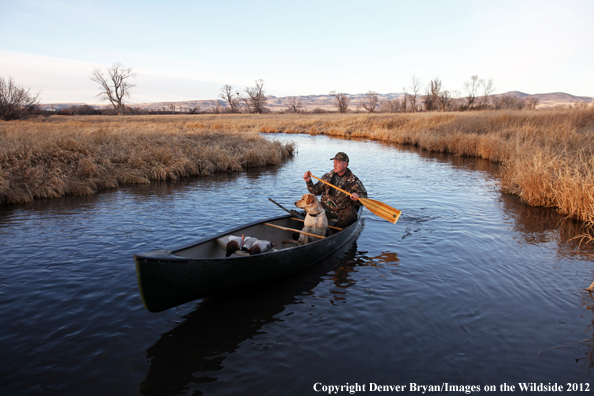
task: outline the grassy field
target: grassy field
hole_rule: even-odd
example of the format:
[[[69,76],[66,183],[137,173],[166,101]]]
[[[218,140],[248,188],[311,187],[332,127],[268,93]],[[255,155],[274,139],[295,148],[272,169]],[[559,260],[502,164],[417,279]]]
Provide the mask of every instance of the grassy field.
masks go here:
[[[232,131],[214,131],[198,127],[190,123],[165,121],[156,122],[136,120],[132,122],[115,117],[105,117],[109,120],[78,121],[71,118],[43,122],[19,121],[0,123],[0,203],[7,204],[27,203],[40,198],[52,198],[67,195],[89,195],[106,188],[115,188],[122,184],[139,183],[148,183],[152,180],[164,180],[196,175],[205,175],[223,171],[236,171],[252,167],[277,164],[293,154],[295,147],[291,144],[284,144],[269,141],[254,133],[240,133]]]
[[[382,141],[414,145],[428,150],[482,158],[501,163],[501,190],[520,196],[529,205],[556,208],[560,213],[594,227],[594,107],[585,109],[397,114],[347,114],[181,115],[112,117],[104,116],[66,117],[53,117],[45,122],[0,123],[0,202],[26,202],[34,198],[58,196],[65,194],[88,194],[103,188],[115,187],[119,184],[196,175],[275,163],[292,154],[293,148],[270,142],[263,151],[255,149],[263,142],[255,134],[246,132],[323,134],[346,138],[365,138]]]

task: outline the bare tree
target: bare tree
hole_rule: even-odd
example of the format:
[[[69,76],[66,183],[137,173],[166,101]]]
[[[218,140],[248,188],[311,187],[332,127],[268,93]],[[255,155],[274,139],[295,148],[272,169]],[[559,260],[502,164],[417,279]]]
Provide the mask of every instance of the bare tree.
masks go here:
[[[436,79],[431,80],[429,84],[426,89],[426,92],[423,98],[426,111],[433,111],[439,109],[439,97],[441,93],[442,81],[438,78],[434,78]]]
[[[239,110],[239,102],[240,98],[233,91],[233,86],[226,84],[221,89],[221,93],[219,97],[228,102],[230,109],[230,113],[237,113]]]
[[[464,82],[464,88],[467,94],[468,94],[467,99],[467,108],[469,109],[473,106],[476,99],[479,88],[483,84],[483,80],[479,79],[478,75],[473,75],[469,81]]]
[[[411,78],[411,84],[410,88],[412,93],[410,94],[409,95],[409,101],[411,105],[413,113],[417,111],[417,105],[416,103],[422,88],[422,84],[420,79],[415,75],[413,74]]]
[[[124,98],[130,96],[130,90],[136,86],[127,80],[136,76],[132,68],[126,67],[118,62],[107,69],[108,77],[106,78],[103,74],[100,68],[93,68],[90,79],[100,85],[100,92],[97,96],[102,100],[109,100],[112,105],[117,112],[118,115],[122,115],[125,109]]]
[[[296,113],[300,113],[302,108],[302,103],[300,98],[298,97],[290,97],[287,104],[289,113],[290,112]]]
[[[373,91],[369,91],[365,94],[365,98],[363,102],[361,102],[361,106],[367,111],[371,113],[375,112],[375,111],[378,106],[379,101],[378,94]]]
[[[242,101],[243,101],[244,106],[246,107],[247,113],[252,113],[252,109],[250,100],[249,96],[245,96],[240,93],[241,92],[236,92],[237,97]]]
[[[389,100],[391,99],[380,100],[379,107],[378,111],[382,113],[393,113],[406,112],[406,108],[407,100],[406,96],[404,96],[400,99],[397,98]]]
[[[265,96],[264,85],[264,81],[261,79],[255,81],[256,85],[253,87],[247,87],[245,90],[246,94],[248,95],[247,98],[242,98],[246,103],[249,102],[248,107],[249,108],[253,109],[253,112],[260,114],[266,110],[265,107],[267,100]]]
[[[403,87],[403,95],[400,101],[399,100],[400,106],[399,111],[404,112],[406,112],[407,106],[407,104],[408,100],[409,102],[410,96],[407,91],[406,87]]]
[[[454,98],[453,97],[452,92],[451,92],[447,90],[440,91],[437,97],[437,102],[441,111],[449,111],[452,109],[453,105]]]
[[[491,95],[495,90],[492,79],[488,79],[490,80],[482,80],[483,95],[482,99],[482,103],[484,107],[490,106],[489,105],[489,98]]]
[[[525,97],[524,101],[526,105],[526,109],[529,110],[535,110],[537,106],[540,102],[540,99],[534,96],[531,96],[526,98]]]
[[[350,99],[347,94],[334,91],[332,91],[328,94],[333,97],[334,97],[336,101],[336,105],[338,109],[339,113],[345,113],[348,111],[348,107],[350,102]]]
[[[493,105],[496,110],[503,110],[508,109],[519,110],[524,108],[526,104],[524,100],[520,98],[510,95],[502,95],[498,96],[493,96]]]
[[[38,99],[39,93],[34,94],[30,93],[30,88],[27,88],[17,85],[10,76],[7,81],[0,75],[0,119],[8,121],[8,120],[24,118],[28,115],[30,111],[39,105]]]
[[[384,113],[395,113],[399,111],[400,107],[400,101],[397,99],[385,99],[380,101],[379,106],[379,112]]]

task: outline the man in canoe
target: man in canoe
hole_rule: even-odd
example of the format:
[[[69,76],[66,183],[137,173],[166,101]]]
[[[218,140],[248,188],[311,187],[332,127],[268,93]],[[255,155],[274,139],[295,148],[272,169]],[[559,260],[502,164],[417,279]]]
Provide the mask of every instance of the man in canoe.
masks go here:
[[[314,185],[309,171],[304,174],[303,178],[307,185],[309,192],[315,195],[321,195],[321,202],[324,209],[330,218],[333,215],[338,218],[338,222],[334,226],[344,228],[356,221],[358,208],[361,204],[357,201],[359,197],[363,198],[367,198],[367,192],[361,181],[348,169],[349,159],[346,153],[340,152],[330,159],[334,161],[333,170],[325,174],[321,179],[352,194],[349,196],[324,183],[319,182]]]

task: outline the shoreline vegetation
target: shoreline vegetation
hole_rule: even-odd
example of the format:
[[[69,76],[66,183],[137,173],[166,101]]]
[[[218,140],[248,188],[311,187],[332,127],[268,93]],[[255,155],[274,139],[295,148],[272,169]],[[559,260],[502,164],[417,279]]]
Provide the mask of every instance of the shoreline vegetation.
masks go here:
[[[363,138],[385,142],[416,146],[430,151],[447,153],[462,156],[483,158],[500,164],[500,181],[503,192],[519,196],[527,205],[554,208],[569,218],[583,221],[589,229],[594,229],[594,107],[585,108],[538,111],[478,111],[472,112],[384,114],[278,115],[238,115],[208,116],[197,120],[203,128],[272,133],[305,133],[314,135],[321,134],[344,138]]]
[[[133,116],[113,117],[105,116],[51,117],[46,121],[17,121],[0,123],[0,203],[28,202],[32,198],[52,197],[67,194],[89,194],[104,188],[113,188],[126,183],[137,183],[224,171],[240,170],[247,167],[278,163],[294,153],[295,147],[273,142],[264,146],[265,139],[258,137],[256,133],[302,133],[347,138],[361,138],[415,146],[431,151],[486,159],[500,164],[501,189],[505,192],[517,195],[529,205],[554,208],[569,218],[583,221],[590,230],[594,230],[594,107],[537,111],[491,111],[388,114],[258,114]]]
[[[268,140],[255,133],[242,133],[231,131],[215,131],[197,127],[191,123],[175,122],[136,122],[122,121],[120,117],[114,122],[70,120],[46,121],[15,121],[0,123],[0,204],[20,204],[32,202],[36,199],[61,197],[67,195],[91,195],[101,190],[115,188],[121,185],[130,184],[148,183],[152,180],[172,180],[188,176],[209,175],[217,172],[240,171],[248,168],[276,164],[293,155],[295,151],[295,144]]]

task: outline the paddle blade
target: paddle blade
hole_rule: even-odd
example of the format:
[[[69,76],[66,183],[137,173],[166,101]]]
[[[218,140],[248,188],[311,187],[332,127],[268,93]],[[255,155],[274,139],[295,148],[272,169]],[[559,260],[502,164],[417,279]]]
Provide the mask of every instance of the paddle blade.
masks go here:
[[[398,221],[401,211],[394,208],[382,202],[370,199],[364,198],[359,198],[359,201],[370,211],[376,215],[394,224]]]

